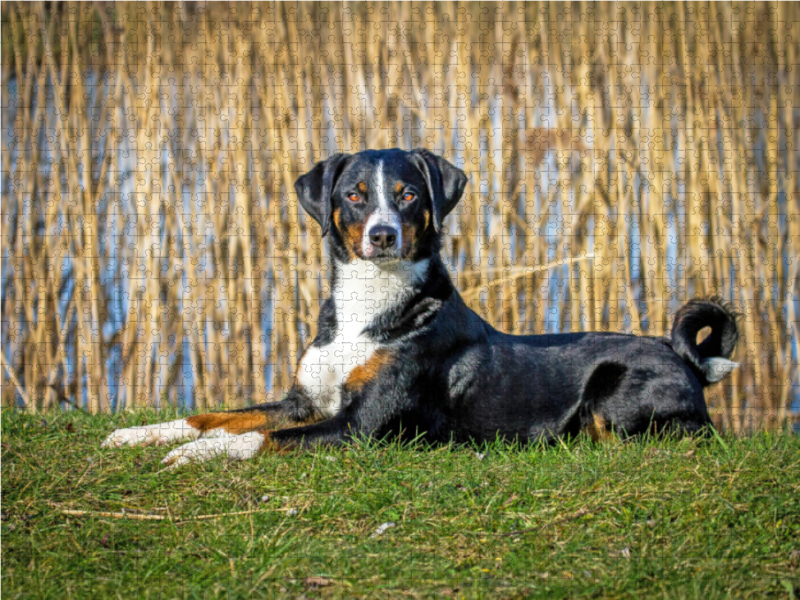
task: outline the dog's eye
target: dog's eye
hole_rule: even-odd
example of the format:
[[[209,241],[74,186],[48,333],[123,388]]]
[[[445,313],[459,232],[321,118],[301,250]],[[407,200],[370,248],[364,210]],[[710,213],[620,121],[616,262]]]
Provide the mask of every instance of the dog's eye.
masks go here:
[[[356,193],[352,193],[348,195],[348,199],[352,202],[359,202],[361,199],[360,195]]]
[[[403,196],[403,200],[406,202],[410,202],[412,201],[416,198],[416,194],[415,194],[411,192],[406,192]]]

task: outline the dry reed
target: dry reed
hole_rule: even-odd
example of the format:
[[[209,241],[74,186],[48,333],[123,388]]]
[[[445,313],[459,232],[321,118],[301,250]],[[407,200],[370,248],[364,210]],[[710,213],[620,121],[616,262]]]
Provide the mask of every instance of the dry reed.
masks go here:
[[[298,208],[292,185],[298,175],[330,152],[420,145],[448,155],[471,175],[467,195],[447,224],[445,256],[472,307],[502,330],[518,333],[600,329],[661,336],[679,304],[696,295],[720,294],[740,308],[744,338],[735,357],[744,368],[707,393],[716,424],[738,431],[785,422],[798,395],[798,260],[800,253],[797,130],[800,7],[796,4],[548,3],[2,3],[3,92],[2,219],[3,404],[43,410],[64,402],[94,411],[152,405],[238,406],[269,399],[286,387],[297,355],[313,335],[319,302],[326,292],[325,255],[317,227]]]

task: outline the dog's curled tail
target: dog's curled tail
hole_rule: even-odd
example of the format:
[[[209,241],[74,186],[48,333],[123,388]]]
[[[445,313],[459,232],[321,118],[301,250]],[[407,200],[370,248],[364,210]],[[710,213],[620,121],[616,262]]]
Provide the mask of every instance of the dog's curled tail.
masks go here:
[[[732,309],[730,304],[722,302],[719,297],[708,299],[694,299],[685,304],[677,313],[671,331],[671,342],[673,349],[693,370],[703,386],[718,382],[738,367],[738,363],[728,360],[732,354],[738,339],[737,321],[738,315]],[[696,341],[698,332],[705,327],[710,327],[711,333],[698,345]]]

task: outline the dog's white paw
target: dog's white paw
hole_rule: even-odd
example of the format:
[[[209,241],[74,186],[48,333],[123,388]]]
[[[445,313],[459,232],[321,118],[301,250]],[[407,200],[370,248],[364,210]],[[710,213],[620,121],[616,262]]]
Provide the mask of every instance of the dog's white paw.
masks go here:
[[[136,446],[163,445],[189,439],[197,439],[200,435],[200,430],[189,425],[186,420],[182,419],[158,424],[127,428],[115,430],[104,441],[100,446],[104,448],[109,447]]]
[[[237,460],[244,460],[252,458],[257,454],[264,442],[264,434],[260,432],[250,432],[236,435],[228,433],[223,430],[215,430],[208,436],[185,444],[169,452],[162,462],[173,469],[190,462],[203,462],[220,455]]]

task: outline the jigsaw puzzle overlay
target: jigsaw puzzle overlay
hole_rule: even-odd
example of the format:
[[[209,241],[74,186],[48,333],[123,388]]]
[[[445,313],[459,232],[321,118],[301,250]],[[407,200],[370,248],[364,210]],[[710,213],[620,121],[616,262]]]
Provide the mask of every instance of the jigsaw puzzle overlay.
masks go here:
[[[800,244],[797,131],[800,118],[800,10],[796,4],[673,4],[270,3],[5,3],[2,7],[2,404],[39,408],[81,406],[93,412],[149,405],[205,409],[246,406],[281,396],[292,380],[299,356],[314,336],[321,302],[329,294],[327,253],[319,227],[299,206],[292,183],[333,152],[425,147],[447,158],[470,175],[464,198],[445,222],[444,262],[470,307],[502,331],[521,334],[596,330],[658,335],[668,332],[675,310],[693,296],[719,295],[740,310],[742,338],[734,358],[743,368],[706,393],[715,424],[738,431],[798,418],[798,259]]]

